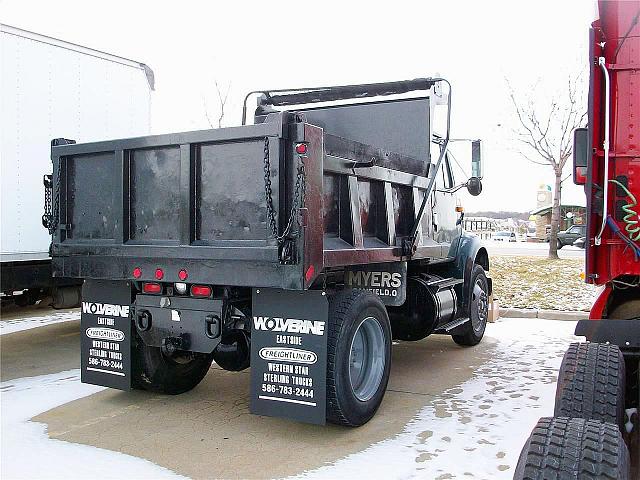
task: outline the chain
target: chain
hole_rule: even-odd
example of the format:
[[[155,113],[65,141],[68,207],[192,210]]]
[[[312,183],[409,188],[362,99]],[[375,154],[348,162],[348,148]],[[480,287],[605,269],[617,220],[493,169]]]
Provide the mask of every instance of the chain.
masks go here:
[[[60,178],[61,174],[60,167],[60,160],[58,159],[57,177],[55,173],[51,176],[47,175],[44,182],[45,189],[44,194],[44,213],[42,217],[42,224],[48,230],[50,235],[53,235],[57,230],[59,219],[59,206],[60,184]],[[52,183],[52,177],[54,175],[56,180],[55,189]],[[53,198],[53,207],[52,204],[52,196]]]
[[[271,178],[271,173],[269,153],[269,138],[265,136],[264,143],[264,172],[265,194],[267,210],[267,217],[271,234],[276,239],[278,243],[282,243],[286,238],[290,236],[295,220],[297,217],[296,212],[304,206],[305,196],[305,165],[301,158],[297,170],[294,191],[294,198],[287,223],[283,233],[279,235],[276,215],[276,211],[273,204]]]

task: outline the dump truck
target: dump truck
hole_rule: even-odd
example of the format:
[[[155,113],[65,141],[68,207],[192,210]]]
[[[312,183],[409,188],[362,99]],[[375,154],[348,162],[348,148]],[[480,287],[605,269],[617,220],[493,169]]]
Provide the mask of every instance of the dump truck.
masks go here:
[[[2,106],[0,129],[2,136],[0,144],[1,177],[0,202],[2,225],[0,232],[0,295],[3,305],[10,300],[22,307],[51,295],[53,307],[67,308],[79,305],[81,281],[53,276],[49,251],[50,234],[42,228],[41,218],[43,174],[49,171],[50,140],[55,136],[66,135],[84,141],[149,134],[151,93],[154,87],[153,71],[143,63],[0,23],[0,102]]]
[[[568,479],[619,479],[640,478],[640,422],[638,416],[640,401],[640,203],[640,112],[638,76],[640,72],[640,1],[598,1],[600,18],[590,26],[590,70],[588,127],[574,131],[573,179],[576,184],[584,186],[587,200],[587,216],[585,281],[602,288],[586,320],[578,321],[575,334],[586,337],[587,342],[572,343],[565,354],[559,371],[554,416],[541,419],[524,446],[517,466],[515,479],[536,479],[557,478]]]
[[[81,381],[124,390],[136,388],[176,395],[196,387],[213,362],[225,370],[238,371],[251,367],[250,411],[255,414],[290,418],[309,423],[360,426],[372,418],[383,399],[390,373],[392,339],[417,341],[431,334],[449,335],[460,346],[474,346],[483,339],[492,287],[488,274],[489,258],[479,239],[462,231],[464,211],[456,196],[461,187],[478,196],[482,188],[481,141],[470,140],[471,176],[456,180],[450,151],[451,97],[450,83],[442,77],[384,83],[252,92],[245,98],[242,126],[81,144],[61,138],[53,141],[51,194],[56,200],[46,215],[54,226],[51,247],[54,275],[83,279],[81,330]],[[252,124],[246,124],[248,101],[258,99]],[[433,129],[438,117],[444,125],[439,135]]]

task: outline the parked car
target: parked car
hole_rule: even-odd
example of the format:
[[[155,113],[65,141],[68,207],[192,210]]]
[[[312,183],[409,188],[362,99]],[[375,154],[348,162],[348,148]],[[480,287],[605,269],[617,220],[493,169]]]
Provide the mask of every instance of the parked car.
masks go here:
[[[494,233],[492,239],[495,241],[513,242],[517,242],[517,237],[515,232],[501,231]]]
[[[581,238],[586,236],[586,225],[572,225],[569,229],[562,231],[558,232],[558,249],[562,248],[565,245],[573,245],[575,241]]]
[[[583,248],[585,248],[586,238],[587,237],[581,237],[573,243],[573,247],[574,246],[585,249]]]

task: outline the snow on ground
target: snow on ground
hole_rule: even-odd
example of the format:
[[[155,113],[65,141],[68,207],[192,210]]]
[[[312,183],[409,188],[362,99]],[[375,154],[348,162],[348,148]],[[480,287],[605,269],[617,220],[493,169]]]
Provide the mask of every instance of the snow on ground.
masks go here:
[[[80,320],[80,310],[69,311],[49,313],[48,311],[46,315],[6,320],[0,321],[0,335],[4,335],[16,332],[35,328],[52,324],[76,320]]]
[[[584,270],[584,259],[567,259],[551,260],[542,257],[497,255],[490,258],[490,273],[493,280],[494,296],[499,302],[501,307],[546,309],[557,310],[589,311],[598,293],[598,288],[593,285],[588,285],[579,276]]]
[[[436,479],[461,478],[511,478],[522,446],[539,417],[552,414],[557,370],[568,343],[574,340],[575,323],[545,320],[511,319],[488,325],[487,336],[497,340],[491,360],[476,371],[472,379],[432,399],[405,428],[404,432],[395,437],[376,444],[363,451],[316,470],[303,473],[297,479],[358,478],[366,471],[368,478],[393,479],[431,478]],[[102,387],[80,384],[79,369],[56,374],[8,381],[0,384],[2,413],[1,424],[1,477],[7,478],[181,478],[168,470],[141,459],[107,450],[50,439],[43,424],[30,421],[32,417],[58,406],[100,391]]]
[[[485,479],[512,478],[521,448],[539,417],[553,414],[553,409],[557,372],[568,343],[576,339],[572,334],[576,322],[512,319],[488,325],[487,336],[497,339],[496,353],[488,363],[476,371],[472,379],[436,398],[419,413],[400,435],[372,446],[364,451],[347,457],[331,465],[299,475],[299,479],[359,478],[365,470],[369,479],[398,479],[428,478],[433,479],[468,478],[481,478]]]
[[[71,370],[55,374],[19,379],[0,383],[2,415],[1,420],[1,457],[0,476],[4,479],[36,478],[41,479],[134,478],[184,478],[150,462],[127,455],[97,448],[50,439],[46,433],[46,425],[28,420],[39,414],[56,407],[100,391],[103,387],[80,384],[80,370]]]

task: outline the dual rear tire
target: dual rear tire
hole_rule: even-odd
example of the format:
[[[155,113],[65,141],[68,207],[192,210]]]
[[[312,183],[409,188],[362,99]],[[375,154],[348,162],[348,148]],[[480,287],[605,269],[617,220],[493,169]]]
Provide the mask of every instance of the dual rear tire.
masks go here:
[[[625,363],[620,349],[614,345],[591,343],[572,343],[566,353],[561,364],[558,381],[554,417],[540,419],[526,443],[521,453],[514,478],[533,480],[550,478],[567,479],[616,479],[625,480],[630,478],[630,463],[628,450],[621,433],[624,419],[625,385]]]

